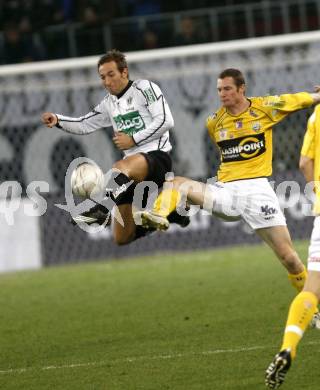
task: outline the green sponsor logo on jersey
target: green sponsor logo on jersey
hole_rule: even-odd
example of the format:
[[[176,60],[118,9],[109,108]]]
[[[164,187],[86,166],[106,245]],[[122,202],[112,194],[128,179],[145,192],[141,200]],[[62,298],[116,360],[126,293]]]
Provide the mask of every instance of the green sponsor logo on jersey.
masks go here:
[[[156,101],[157,99],[155,95],[153,90],[150,88],[148,88],[143,91],[146,97],[148,103],[150,104]]]
[[[121,115],[119,115],[113,118],[116,124],[118,131],[121,131],[129,135],[132,135],[141,130],[145,129],[145,124],[139,112],[137,111],[133,111],[135,112],[131,112]]]

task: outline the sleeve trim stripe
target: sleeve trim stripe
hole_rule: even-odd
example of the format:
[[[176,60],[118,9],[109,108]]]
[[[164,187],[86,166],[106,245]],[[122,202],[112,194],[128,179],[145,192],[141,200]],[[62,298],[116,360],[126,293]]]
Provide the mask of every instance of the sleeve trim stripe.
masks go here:
[[[157,99],[158,101],[162,95],[162,94],[158,97],[153,87],[153,85],[149,80],[150,87],[154,94]]]
[[[163,113],[163,120],[159,127],[158,127],[150,134],[145,138],[141,140],[138,142],[136,142],[137,145],[141,144],[141,142],[145,141],[149,138],[151,137],[162,127],[166,120],[166,114],[164,104],[164,100],[162,95],[161,97],[162,101]]]
[[[161,147],[159,148],[160,150],[164,148],[164,147],[167,143],[169,139],[168,136],[165,141]]]
[[[73,119],[75,120],[69,119],[65,119],[59,118],[59,122],[82,122],[95,116],[100,115],[102,114],[99,112],[94,111],[93,110],[92,115],[88,115],[80,119]]]

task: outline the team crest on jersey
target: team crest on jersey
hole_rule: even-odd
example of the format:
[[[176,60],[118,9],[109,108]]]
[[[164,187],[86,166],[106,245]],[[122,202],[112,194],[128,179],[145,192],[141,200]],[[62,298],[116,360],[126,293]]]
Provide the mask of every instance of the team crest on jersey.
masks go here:
[[[222,128],[222,129],[219,130],[219,135],[220,139],[225,139],[227,135],[227,129]]]
[[[254,110],[250,109],[249,113],[252,117],[257,118],[258,116],[258,115]]]
[[[235,123],[236,130],[237,129],[241,129],[243,127],[243,123],[242,120],[237,120]]]
[[[133,101],[133,97],[131,96],[127,98],[127,104],[128,106],[131,105],[132,101]]]
[[[252,126],[252,130],[256,132],[258,132],[261,128],[261,124],[258,122],[254,122]]]

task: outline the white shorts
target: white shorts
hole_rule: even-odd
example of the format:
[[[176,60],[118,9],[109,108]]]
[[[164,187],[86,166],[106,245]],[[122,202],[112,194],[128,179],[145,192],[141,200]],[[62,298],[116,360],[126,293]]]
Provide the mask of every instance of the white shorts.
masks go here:
[[[314,224],[312,233],[309,247],[308,266],[308,270],[311,271],[316,271],[320,272],[320,216],[316,216],[314,220]]]
[[[243,219],[253,230],[276,226],[286,226],[286,221],[277,197],[274,191],[266,178],[259,178],[255,179],[241,180],[226,183],[218,182],[208,185],[204,209],[225,219],[232,220]]]

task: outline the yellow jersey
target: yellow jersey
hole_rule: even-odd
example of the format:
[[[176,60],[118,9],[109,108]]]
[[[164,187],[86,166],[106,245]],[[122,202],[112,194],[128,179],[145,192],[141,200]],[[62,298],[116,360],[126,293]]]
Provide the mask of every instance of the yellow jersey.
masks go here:
[[[319,183],[320,179],[320,105],[317,105],[313,113],[308,120],[307,129],[304,139],[301,151],[301,155],[308,157],[314,160],[314,181]],[[320,192],[319,185],[316,185],[316,200],[314,206],[314,211],[318,216],[320,213]]]
[[[248,98],[250,105],[247,110],[235,116],[229,113],[225,107],[221,107],[220,109],[207,119],[207,126],[210,137],[216,143],[220,150],[221,162],[218,171],[218,180],[224,182],[261,177],[266,177],[272,175],[272,127],[283,119],[290,113],[310,106],[314,103],[312,97],[307,91],[294,94],[286,94],[275,96],[256,97]]]

